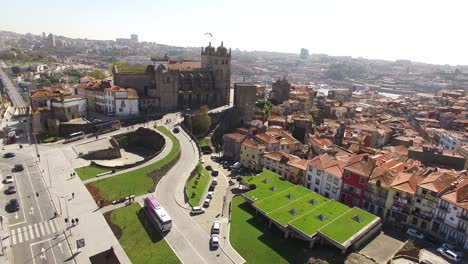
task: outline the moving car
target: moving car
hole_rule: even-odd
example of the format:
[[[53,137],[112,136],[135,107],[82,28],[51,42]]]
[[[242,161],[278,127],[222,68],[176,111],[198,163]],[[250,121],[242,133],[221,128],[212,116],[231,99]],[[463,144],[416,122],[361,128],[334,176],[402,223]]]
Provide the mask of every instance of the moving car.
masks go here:
[[[5,182],[6,184],[10,184],[14,182],[14,180],[13,176],[9,175],[7,177],[6,175]]]
[[[207,165],[205,168],[206,170],[211,171],[213,169],[211,165]]]
[[[209,207],[210,203],[211,200],[209,199],[205,199],[203,206],[204,207],[206,208]]]
[[[213,170],[211,173],[212,176],[218,176],[219,174],[220,173],[216,170]]]
[[[221,223],[220,221],[214,221],[211,232],[213,233],[211,234],[218,234],[220,233]]]
[[[16,199],[11,199],[9,203],[8,202],[8,207],[11,212],[13,212],[18,211],[20,207],[19,204],[18,200]]]
[[[214,192],[211,191],[207,193],[207,199],[212,199],[214,195]]]
[[[5,193],[8,194],[12,194],[16,193],[16,186],[12,185],[11,185],[6,189]]]
[[[408,230],[406,232],[407,235],[414,238],[420,239],[424,239],[424,235],[423,234],[418,232],[417,230],[412,228],[408,228]]]
[[[192,207],[192,214],[201,214],[205,212],[205,209],[201,207],[197,207],[199,206],[195,207]]]
[[[24,168],[22,164],[16,164],[13,169],[14,172],[19,172],[24,170]]]
[[[5,153],[3,157],[6,158],[11,158],[16,156],[16,154],[12,152],[9,152]]]
[[[449,249],[442,248],[438,248],[437,250],[441,255],[450,260],[456,262],[460,262],[462,260],[462,256],[461,256],[453,251]]]
[[[180,131],[178,127],[176,127],[173,129],[173,133],[179,133]]]
[[[210,244],[212,248],[218,248],[219,246],[219,235],[215,234],[211,235],[211,237]]]
[[[229,180],[228,184],[229,182],[229,186],[231,186],[235,184],[235,182],[231,180]]]

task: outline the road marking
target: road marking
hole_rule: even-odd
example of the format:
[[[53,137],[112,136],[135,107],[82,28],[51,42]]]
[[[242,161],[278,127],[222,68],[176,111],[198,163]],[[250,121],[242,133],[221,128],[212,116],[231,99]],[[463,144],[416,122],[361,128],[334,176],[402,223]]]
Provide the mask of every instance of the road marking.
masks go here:
[[[47,260],[45,253],[45,250],[42,246],[40,258],[46,260]]]
[[[52,233],[53,233],[57,232],[56,231],[53,221],[49,221],[50,227],[51,225]]]
[[[46,234],[44,230],[44,228],[42,224],[44,223],[39,223],[40,231],[41,229],[42,236],[45,236]]]
[[[15,245],[16,243],[16,230],[14,229],[11,230],[12,244]]]
[[[47,226],[47,222],[43,222],[43,223],[45,227],[47,236],[49,233],[50,235],[50,229],[48,225]]]
[[[40,234],[39,229],[37,224],[34,224],[35,234],[36,232],[36,237],[40,237]]]
[[[19,228],[18,227],[17,232],[19,243],[22,243],[23,241],[21,228]]]
[[[60,241],[58,244],[58,246],[63,256],[64,251],[63,253],[63,250],[62,245]]]
[[[30,225],[28,226],[29,232],[31,239],[35,239],[34,238],[33,226]]]
[[[23,239],[26,241],[30,240],[29,239],[27,232],[27,228],[25,225],[23,228],[23,232],[22,232],[25,238]]]
[[[31,186],[33,190],[33,193],[36,193],[36,190],[34,188],[29,171],[27,167],[25,167],[26,172]],[[37,196],[34,195],[34,198],[36,202],[37,207],[38,205],[38,209],[41,219],[42,222],[44,218],[43,217],[39,204],[37,197]],[[33,213],[34,215],[34,212]]]

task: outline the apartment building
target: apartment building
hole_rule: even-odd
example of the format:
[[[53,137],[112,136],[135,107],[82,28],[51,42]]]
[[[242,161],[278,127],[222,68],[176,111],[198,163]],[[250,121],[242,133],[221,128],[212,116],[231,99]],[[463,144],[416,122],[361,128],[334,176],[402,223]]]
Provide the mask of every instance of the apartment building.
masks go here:
[[[281,152],[268,152],[263,155],[263,162],[262,160],[263,167],[268,169],[280,175],[285,179],[291,182],[296,184],[303,185],[305,181],[306,170],[307,166],[308,160],[302,159],[294,155]]]
[[[339,200],[342,184],[342,180],[344,169],[345,163],[333,156],[328,154],[324,154],[314,158],[308,162],[306,179],[305,182],[305,186],[310,189],[324,196],[332,199]]]
[[[292,154],[301,148],[301,143],[297,140],[289,133],[281,129],[275,128],[271,128],[265,132],[261,133],[255,135],[254,138],[262,144],[266,146],[266,151],[270,152],[275,151],[280,151],[285,153]]]
[[[364,202],[364,197],[366,189],[367,183],[370,177],[375,166],[373,161],[369,157],[367,154],[360,154],[349,157],[349,161],[344,161],[348,164],[344,168],[344,173],[342,186],[341,188],[340,201],[345,204],[351,206],[355,206],[362,207]]]
[[[252,170],[256,171],[260,171],[262,167],[262,155],[266,152],[267,146],[258,142],[250,137],[246,137],[244,141],[241,143],[240,158],[241,165]]]

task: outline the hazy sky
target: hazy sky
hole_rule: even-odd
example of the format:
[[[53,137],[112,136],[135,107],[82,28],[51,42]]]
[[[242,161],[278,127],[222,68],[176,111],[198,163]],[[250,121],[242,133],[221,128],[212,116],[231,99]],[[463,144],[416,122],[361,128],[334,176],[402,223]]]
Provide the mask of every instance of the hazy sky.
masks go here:
[[[181,46],[199,46],[206,45],[210,38],[203,33],[210,32],[214,35],[212,40],[216,46],[223,40],[226,46],[243,50],[261,50],[299,53],[301,47],[309,49],[310,53],[324,53],[332,55],[346,55],[376,59],[404,59],[441,64],[468,64],[468,1],[396,0],[386,1],[368,0],[235,0],[231,1],[219,0],[180,0],[176,1],[144,0],[29,0],[17,1],[12,0],[1,3],[0,29],[26,33],[50,32],[60,35],[93,39],[114,39],[118,37],[128,37],[132,33],[138,34],[141,41],[154,41],[158,43]]]

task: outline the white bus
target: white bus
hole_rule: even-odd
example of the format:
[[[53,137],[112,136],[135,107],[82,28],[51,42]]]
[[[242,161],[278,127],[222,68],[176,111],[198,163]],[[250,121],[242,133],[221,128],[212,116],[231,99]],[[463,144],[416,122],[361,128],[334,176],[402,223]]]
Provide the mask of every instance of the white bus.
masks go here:
[[[147,215],[152,223],[159,228],[162,232],[166,232],[170,230],[172,226],[172,220],[171,218],[166,211],[162,208],[157,200],[153,197],[148,197],[144,199],[144,210]]]
[[[82,131],[78,132],[76,132],[71,134],[65,139],[64,143],[66,143],[82,139],[84,138],[84,132]]]

